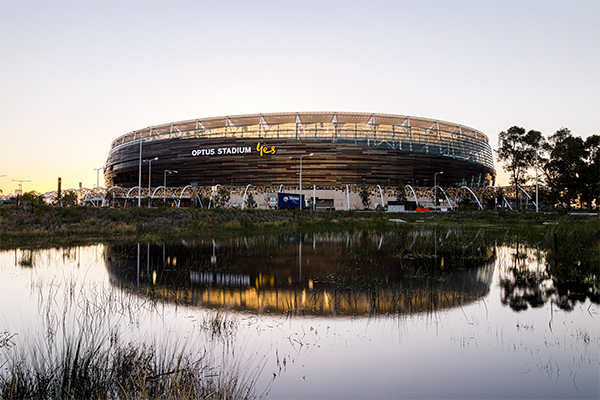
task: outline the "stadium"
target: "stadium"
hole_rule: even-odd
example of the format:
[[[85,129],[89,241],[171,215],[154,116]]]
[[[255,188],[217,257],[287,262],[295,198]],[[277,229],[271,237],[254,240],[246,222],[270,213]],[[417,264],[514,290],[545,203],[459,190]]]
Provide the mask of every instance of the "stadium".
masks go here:
[[[400,115],[341,112],[292,112],[227,116],[197,119],[151,126],[122,135],[112,142],[104,169],[105,187],[136,188],[142,196],[163,195],[172,187],[214,188],[218,185],[229,187],[234,195],[241,189],[251,187],[255,194],[284,190],[298,190],[301,180],[303,189],[320,198],[336,197],[322,191],[356,191],[358,187],[379,188],[383,202],[383,188],[395,188],[402,184],[417,187],[432,187],[436,185],[444,187],[483,187],[494,184],[495,176],[492,153],[487,136],[479,131],[463,125],[432,119]]]

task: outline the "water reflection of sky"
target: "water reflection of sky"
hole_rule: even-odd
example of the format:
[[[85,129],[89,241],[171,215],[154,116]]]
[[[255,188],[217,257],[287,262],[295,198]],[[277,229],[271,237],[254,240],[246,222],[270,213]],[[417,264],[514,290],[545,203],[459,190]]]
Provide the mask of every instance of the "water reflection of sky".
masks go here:
[[[484,286],[480,296],[468,295],[469,300],[446,307],[418,312],[379,313],[340,318],[326,313],[306,313],[254,312],[249,308],[229,311],[226,315],[235,325],[225,349],[236,349],[237,357],[252,360],[252,365],[265,365],[256,387],[259,393],[267,386],[270,398],[599,398],[600,336],[598,305],[586,301],[577,303],[571,312],[558,308],[551,298],[551,281],[542,279],[538,282],[539,294],[547,297],[535,307],[529,306],[517,312],[506,303],[505,287],[499,284],[512,276],[510,268],[517,262],[534,272],[538,271],[537,253],[530,249],[524,257],[514,257],[515,248],[499,247],[495,249],[493,263],[474,268],[475,276],[467,282],[483,282]],[[114,291],[112,296],[135,294],[130,301],[147,301],[147,292],[121,288],[118,283],[132,282],[137,285],[136,279],[110,276],[105,264],[107,249],[102,245],[68,250],[47,250],[28,253],[24,250],[0,251],[0,268],[3,278],[0,284],[0,331],[7,330],[18,334],[14,339],[17,345],[22,345],[43,326],[45,311],[39,309],[40,299],[52,291],[57,302],[67,301],[69,290]],[[215,313],[215,303],[207,300],[209,307],[193,305],[190,288],[183,299],[185,291],[164,292],[164,297],[179,296],[179,304],[168,301],[157,307],[140,307],[138,315],[115,318],[129,337],[142,334],[158,337],[193,337],[197,335],[207,314]],[[274,276],[274,284],[282,294],[301,286],[299,282],[288,282],[288,270]],[[472,293],[464,278],[449,280],[441,294],[462,285],[467,293]],[[129,261],[124,264],[137,270],[137,245],[127,251]],[[198,295],[206,296],[207,285],[198,285]],[[330,281],[314,286],[324,290],[331,287]],[[385,259],[375,261],[385,273]],[[238,288],[231,286],[227,291],[239,295]],[[249,270],[240,274],[254,277]],[[390,279],[383,288],[390,288]],[[205,260],[210,265],[210,253]]]

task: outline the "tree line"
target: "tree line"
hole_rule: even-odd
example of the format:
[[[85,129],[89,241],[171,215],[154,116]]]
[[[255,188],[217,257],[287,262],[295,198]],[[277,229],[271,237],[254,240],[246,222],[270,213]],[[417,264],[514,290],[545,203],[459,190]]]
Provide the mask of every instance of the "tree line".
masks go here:
[[[537,170],[538,182],[542,183],[550,189],[549,193],[545,194],[545,200],[548,205],[555,207],[572,207],[589,208],[598,207],[600,200],[600,135],[594,134],[585,139],[573,135],[569,129],[565,128],[560,129],[546,139],[541,132],[533,130],[527,131],[523,127],[514,126],[499,134],[497,155],[499,161],[503,164],[503,168],[510,176],[510,184],[514,186],[518,197],[517,185],[521,186],[531,183],[535,184],[535,174]]]

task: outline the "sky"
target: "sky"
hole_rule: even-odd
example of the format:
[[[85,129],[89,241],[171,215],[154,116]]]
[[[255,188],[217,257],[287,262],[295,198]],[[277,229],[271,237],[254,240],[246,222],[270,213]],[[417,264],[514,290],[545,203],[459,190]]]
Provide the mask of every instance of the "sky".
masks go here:
[[[488,135],[492,149],[497,148],[498,133],[515,125],[540,131],[547,137],[564,126],[583,138],[600,132],[600,1],[483,1],[349,1],[226,1],[0,1],[0,188],[6,196],[21,185],[24,191],[35,190],[42,193],[56,189],[58,176],[62,178],[62,189],[104,185],[101,171],[113,140],[126,133],[152,125],[199,118],[254,113],[316,111],[389,113],[438,119],[470,126]],[[496,160],[497,184],[506,185],[509,179]]]

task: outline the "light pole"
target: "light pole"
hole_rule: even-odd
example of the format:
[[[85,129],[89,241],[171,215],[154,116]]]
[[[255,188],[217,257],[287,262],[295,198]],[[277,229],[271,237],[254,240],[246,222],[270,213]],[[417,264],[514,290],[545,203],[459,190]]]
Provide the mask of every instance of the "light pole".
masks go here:
[[[140,142],[139,153],[139,174],[138,193],[138,207],[141,207],[141,186],[142,162],[142,146],[143,140],[140,132],[140,136],[139,138]]]
[[[23,182],[30,182],[30,180],[20,180],[16,179],[18,180],[13,180],[11,181],[19,182],[19,190],[21,191],[21,195],[23,194],[22,185]]]
[[[538,206],[539,202],[538,189],[538,149],[536,146],[536,172],[535,176],[536,182],[536,212],[539,212],[539,208]]]
[[[164,189],[163,189],[166,193],[166,174],[169,173],[169,174],[174,173],[178,173],[178,171],[176,170],[168,170],[168,169],[164,171],[164,181],[163,183]],[[166,201],[166,196],[163,196],[163,201]]]
[[[300,210],[301,209],[303,208],[302,193],[302,158],[311,156],[315,153],[310,153],[298,157],[300,160],[300,165],[299,184],[300,206]],[[295,157],[291,157],[289,158],[293,158]]]
[[[99,187],[99,170],[104,168],[102,167],[98,167],[100,168],[95,168],[93,169],[97,171],[97,182],[96,187]]]
[[[437,181],[436,179],[438,174],[443,174],[443,170],[442,172],[438,172],[434,173],[434,210],[438,211],[437,210]]]
[[[149,192],[148,194],[150,198],[151,188],[151,165],[152,161],[154,161],[158,160],[158,157],[153,157],[155,158],[143,160],[143,162],[148,162],[149,164],[149,181],[148,186]],[[150,199],[148,203],[148,207],[150,207]]]

